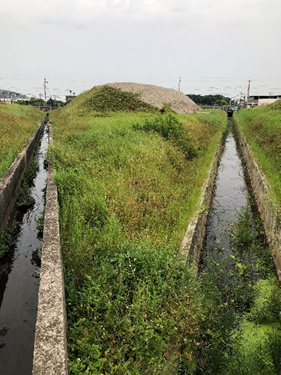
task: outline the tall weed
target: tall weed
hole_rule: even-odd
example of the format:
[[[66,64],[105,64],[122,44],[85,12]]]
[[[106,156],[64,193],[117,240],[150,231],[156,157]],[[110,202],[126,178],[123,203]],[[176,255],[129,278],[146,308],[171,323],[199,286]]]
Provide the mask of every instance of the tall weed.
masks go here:
[[[158,116],[149,113],[121,114],[110,117],[94,117],[86,113],[77,115],[70,107],[51,114],[55,144],[49,151],[48,156],[56,170],[56,181],[59,196],[61,239],[66,281],[67,310],[69,326],[68,339],[71,370],[73,374],[85,373],[94,374],[161,374],[194,373],[198,360],[194,354],[201,341],[201,334],[217,317],[212,304],[206,304],[192,273],[185,265],[182,256],[178,251],[189,219],[196,207],[202,184],[206,175],[220,136],[226,125],[225,117],[219,113],[213,113],[206,119],[201,116],[181,116],[182,125],[176,120],[169,118],[175,128],[174,135],[183,128],[189,128],[190,144],[200,145],[197,157],[189,161],[171,137],[167,139],[153,131],[137,131],[132,129],[132,124],[154,121]]]
[[[198,352],[199,361],[198,374],[253,374],[280,373],[281,350],[280,352],[281,332],[280,314],[281,310],[281,292],[276,278],[274,265],[271,257],[270,250],[264,239],[260,221],[254,218],[248,205],[242,212],[238,213],[238,221],[230,229],[233,238],[232,249],[232,254],[224,255],[223,249],[218,248],[212,250],[204,263],[204,269],[200,276],[202,282],[203,290],[212,299],[218,318],[215,331],[210,330],[208,337],[203,337],[203,343]]]
[[[187,159],[192,159],[198,155],[198,153],[196,149],[192,143],[187,131],[180,122],[177,117],[171,114],[166,115],[157,117],[151,120],[146,119],[144,124],[135,123],[133,126],[133,130],[142,130],[147,132],[152,131],[157,133],[161,135],[164,139],[169,140],[184,154]]]
[[[13,104],[8,104],[0,103],[0,122],[1,126],[0,139],[0,178],[3,176],[18,154],[22,149],[43,117],[42,112],[32,107]]]

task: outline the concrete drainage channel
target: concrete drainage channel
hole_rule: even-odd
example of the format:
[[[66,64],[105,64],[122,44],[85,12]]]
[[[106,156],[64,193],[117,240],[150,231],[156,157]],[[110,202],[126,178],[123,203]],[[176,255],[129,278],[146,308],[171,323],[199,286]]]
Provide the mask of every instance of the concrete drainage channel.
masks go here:
[[[46,196],[45,216],[44,229],[39,290],[38,305],[33,362],[33,375],[39,375],[43,374],[50,375],[61,375],[68,374],[67,349],[67,341],[66,337],[67,325],[65,305],[64,282],[60,243],[59,222],[57,206],[57,189],[54,182],[53,167],[49,166],[48,170]],[[52,144],[52,133],[50,127],[50,144]]]
[[[49,136],[44,119],[32,136],[24,149],[18,156],[5,175],[0,181],[0,230],[2,231],[9,220],[16,224],[17,230],[11,247],[8,253],[1,259],[0,266],[0,375],[35,374],[68,374],[67,359],[66,322],[63,275],[60,248],[56,189],[51,168],[48,169],[48,175],[44,167],[44,150],[48,143]],[[39,165],[39,170],[33,181],[33,186],[30,192],[35,202],[30,209],[26,209],[18,211],[13,209],[23,174],[32,159],[34,148],[40,140],[40,145],[35,156]],[[46,185],[47,176],[46,200],[40,278],[40,287],[38,275],[38,257],[35,256],[42,243],[38,237],[37,220],[44,209],[44,189]],[[38,311],[36,315],[38,301]]]
[[[262,219],[267,238],[272,248],[272,254],[277,272],[278,279],[281,281],[281,209],[277,207],[270,195],[268,183],[266,179],[255,160],[243,134],[240,132],[238,135],[240,147],[251,179],[251,183],[260,214]]]
[[[281,282],[281,214],[277,207],[272,201],[265,176],[263,175],[254,159],[244,136],[241,132],[238,132],[238,146],[241,151],[242,156],[245,163],[250,180],[250,184],[253,191],[266,234],[267,239],[272,247],[272,254],[278,278]],[[208,240],[208,233],[206,234],[208,215],[213,195],[213,191],[218,167],[223,150],[223,139],[221,139],[213,161],[210,167],[210,171],[202,190],[200,198],[200,207],[192,219],[188,227],[184,238],[181,245],[181,249],[185,254],[186,262],[194,266],[197,273],[201,256],[201,252],[204,241]],[[245,206],[247,200],[242,192],[240,197],[234,197],[233,213],[235,211],[238,198],[241,202],[240,206]],[[231,135],[228,141],[231,145],[232,149],[236,147]],[[230,119],[229,126],[232,126],[232,119]],[[232,188],[232,181],[227,189]],[[236,220],[232,214],[231,220]],[[226,177],[231,180],[231,175]]]
[[[19,345],[22,349],[28,345],[20,340],[25,338],[31,342],[29,357],[26,365],[21,364],[21,359],[25,356],[24,352],[12,355],[6,353],[7,345],[3,345],[9,336],[9,327],[2,326],[0,314],[0,358],[1,374],[5,375],[12,374],[55,374],[68,374],[67,353],[65,300],[61,253],[60,248],[59,223],[57,207],[57,191],[54,181],[52,169],[49,165],[47,176],[45,216],[40,277],[40,284],[38,296],[38,309],[36,322],[35,339],[34,335],[34,326],[31,330],[34,338],[30,339],[24,335],[18,334]],[[185,252],[187,262],[198,266],[206,229],[206,224],[218,165],[223,147],[223,139],[221,139],[200,198],[200,208],[189,225],[180,250]],[[279,278],[281,274],[281,262],[280,257],[281,247],[281,229],[276,210],[268,198],[265,179],[260,173],[252,158],[244,137],[240,134],[240,143],[251,179],[252,184],[258,203],[264,223],[268,238],[274,245],[274,258]],[[24,151],[19,155],[0,183],[0,230],[3,230],[4,224],[12,211],[11,207],[15,202],[15,197],[22,174],[31,157],[35,143],[42,133],[44,124],[42,123],[32,137]],[[12,311],[18,308],[15,298],[10,306],[12,317]],[[52,137],[50,132],[50,144],[52,141]],[[259,197],[259,192],[262,192],[262,197]]]

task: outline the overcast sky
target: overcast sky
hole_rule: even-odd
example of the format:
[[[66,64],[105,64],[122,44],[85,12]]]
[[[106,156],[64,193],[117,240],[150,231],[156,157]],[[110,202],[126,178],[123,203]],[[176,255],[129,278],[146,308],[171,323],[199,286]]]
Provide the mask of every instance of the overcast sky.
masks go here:
[[[222,94],[228,96],[235,96],[246,93],[248,81],[251,78],[251,94],[281,94],[281,0],[275,0],[88,0],[0,0],[0,88],[36,96],[43,92],[43,81],[45,76],[48,81],[48,96],[64,97],[70,89],[78,94],[94,86],[110,82],[133,82],[153,84],[165,87],[178,89],[179,76],[183,93],[210,94]]]

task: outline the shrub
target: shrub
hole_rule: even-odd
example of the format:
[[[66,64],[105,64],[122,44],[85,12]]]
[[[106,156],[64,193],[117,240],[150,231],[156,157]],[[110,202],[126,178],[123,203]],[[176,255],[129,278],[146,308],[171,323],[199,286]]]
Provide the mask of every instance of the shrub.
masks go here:
[[[197,152],[196,148],[192,145],[191,140],[183,126],[179,120],[173,115],[169,113],[168,115],[160,116],[153,119],[146,119],[143,125],[138,123],[133,125],[133,130],[141,130],[147,132],[152,131],[161,135],[164,139],[169,140],[176,145],[177,148],[182,151],[187,159],[192,159],[197,156]]]

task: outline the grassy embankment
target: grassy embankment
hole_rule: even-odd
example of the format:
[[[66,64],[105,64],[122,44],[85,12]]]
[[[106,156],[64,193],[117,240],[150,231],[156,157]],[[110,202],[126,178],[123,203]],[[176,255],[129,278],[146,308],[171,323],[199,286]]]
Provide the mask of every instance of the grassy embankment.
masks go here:
[[[23,148],[30,137],[44,116],[42,112],[32,107],[27,107],[15,104],[8,104],[0,103],[0,178],[3,177],[6,172],[18,154]],[[0,258],[10,249],[10,242],[14,235],[14,226],[8,224],[3,233],[0,234]]]
[[[157,114],[155,109],[140,102],[136,96],[122,93],[113,89],[94,89],[79,97],[65,108],[51,113],[55,145],[50,149],[49,156],[55,168],[59,195],[61,239],[65,271],[68,321],[69,325],[68,339],[71,373],[108,374],[173,374],[182,369],[183,373],[192,373],[200,361],[196,356],[197,349],[204,335],[213,336],[219,312],[215,303],[198,291],[199,285],[192,273],[184,264],[182,255],[178,251],[189,220],[194,211],[201,189],[220,137],[226,126],[225,114],[218,112],[177,116]]]
[[[242,110],[235,116],[235,120],[239,127],[243,132],[250,146],[252,151],[269,182],[272,194],[278,206],[281,207],[281,136],[281,99],[271,105],[255,109],[246,109]]]
[[[224,360],[220,349],[216,352],[221,355],[222,360],[216,360],[213,352],[209,357],[213,358],[213,362],[221,366],[225,363],[226,374],[281,374],[281,301],[280,286],[277,280],[268,245],[264,243],[260,234],[263,230],[260,222],[255,230],[251,229],[253,219],[249,214],[245,211],[237,225],[234,240],[233,255],[227,258],[232,258],[232,266],[230,259],[225,258],[221,265],[210,259],[209,270],[217,267],[216,276],[212,277],[207,269],[204,274],[211,280],[206,284],[223,285],[222,278],[230,280],[231,289],[227,286],[227,293],[223,292],[225,296],[227,314],[225,320],[236,321],[236,327],[230,331],[230,340],[224,351]],[[245,109],[238,112],[235,116],[235,120],[238,126],[243,132],[260,167],[265,174],[270,184],[271,199],[276,202],[277,207],[281,207],[281,120],[281,100],[269,106],[255,109]],[[238,319],[232,316],[238,301],[239,310],[244,309],[244,314],[238,314]],[[228,321],[225,326],[230,326]],[[221,321],[218,326],[222,327]]]
[[[7,170],[30,137],[44,116],[42,112],[32,107],[23,106],[15,104],[5,104],[1,103],[0,108],[0,179],[5,174]]]

